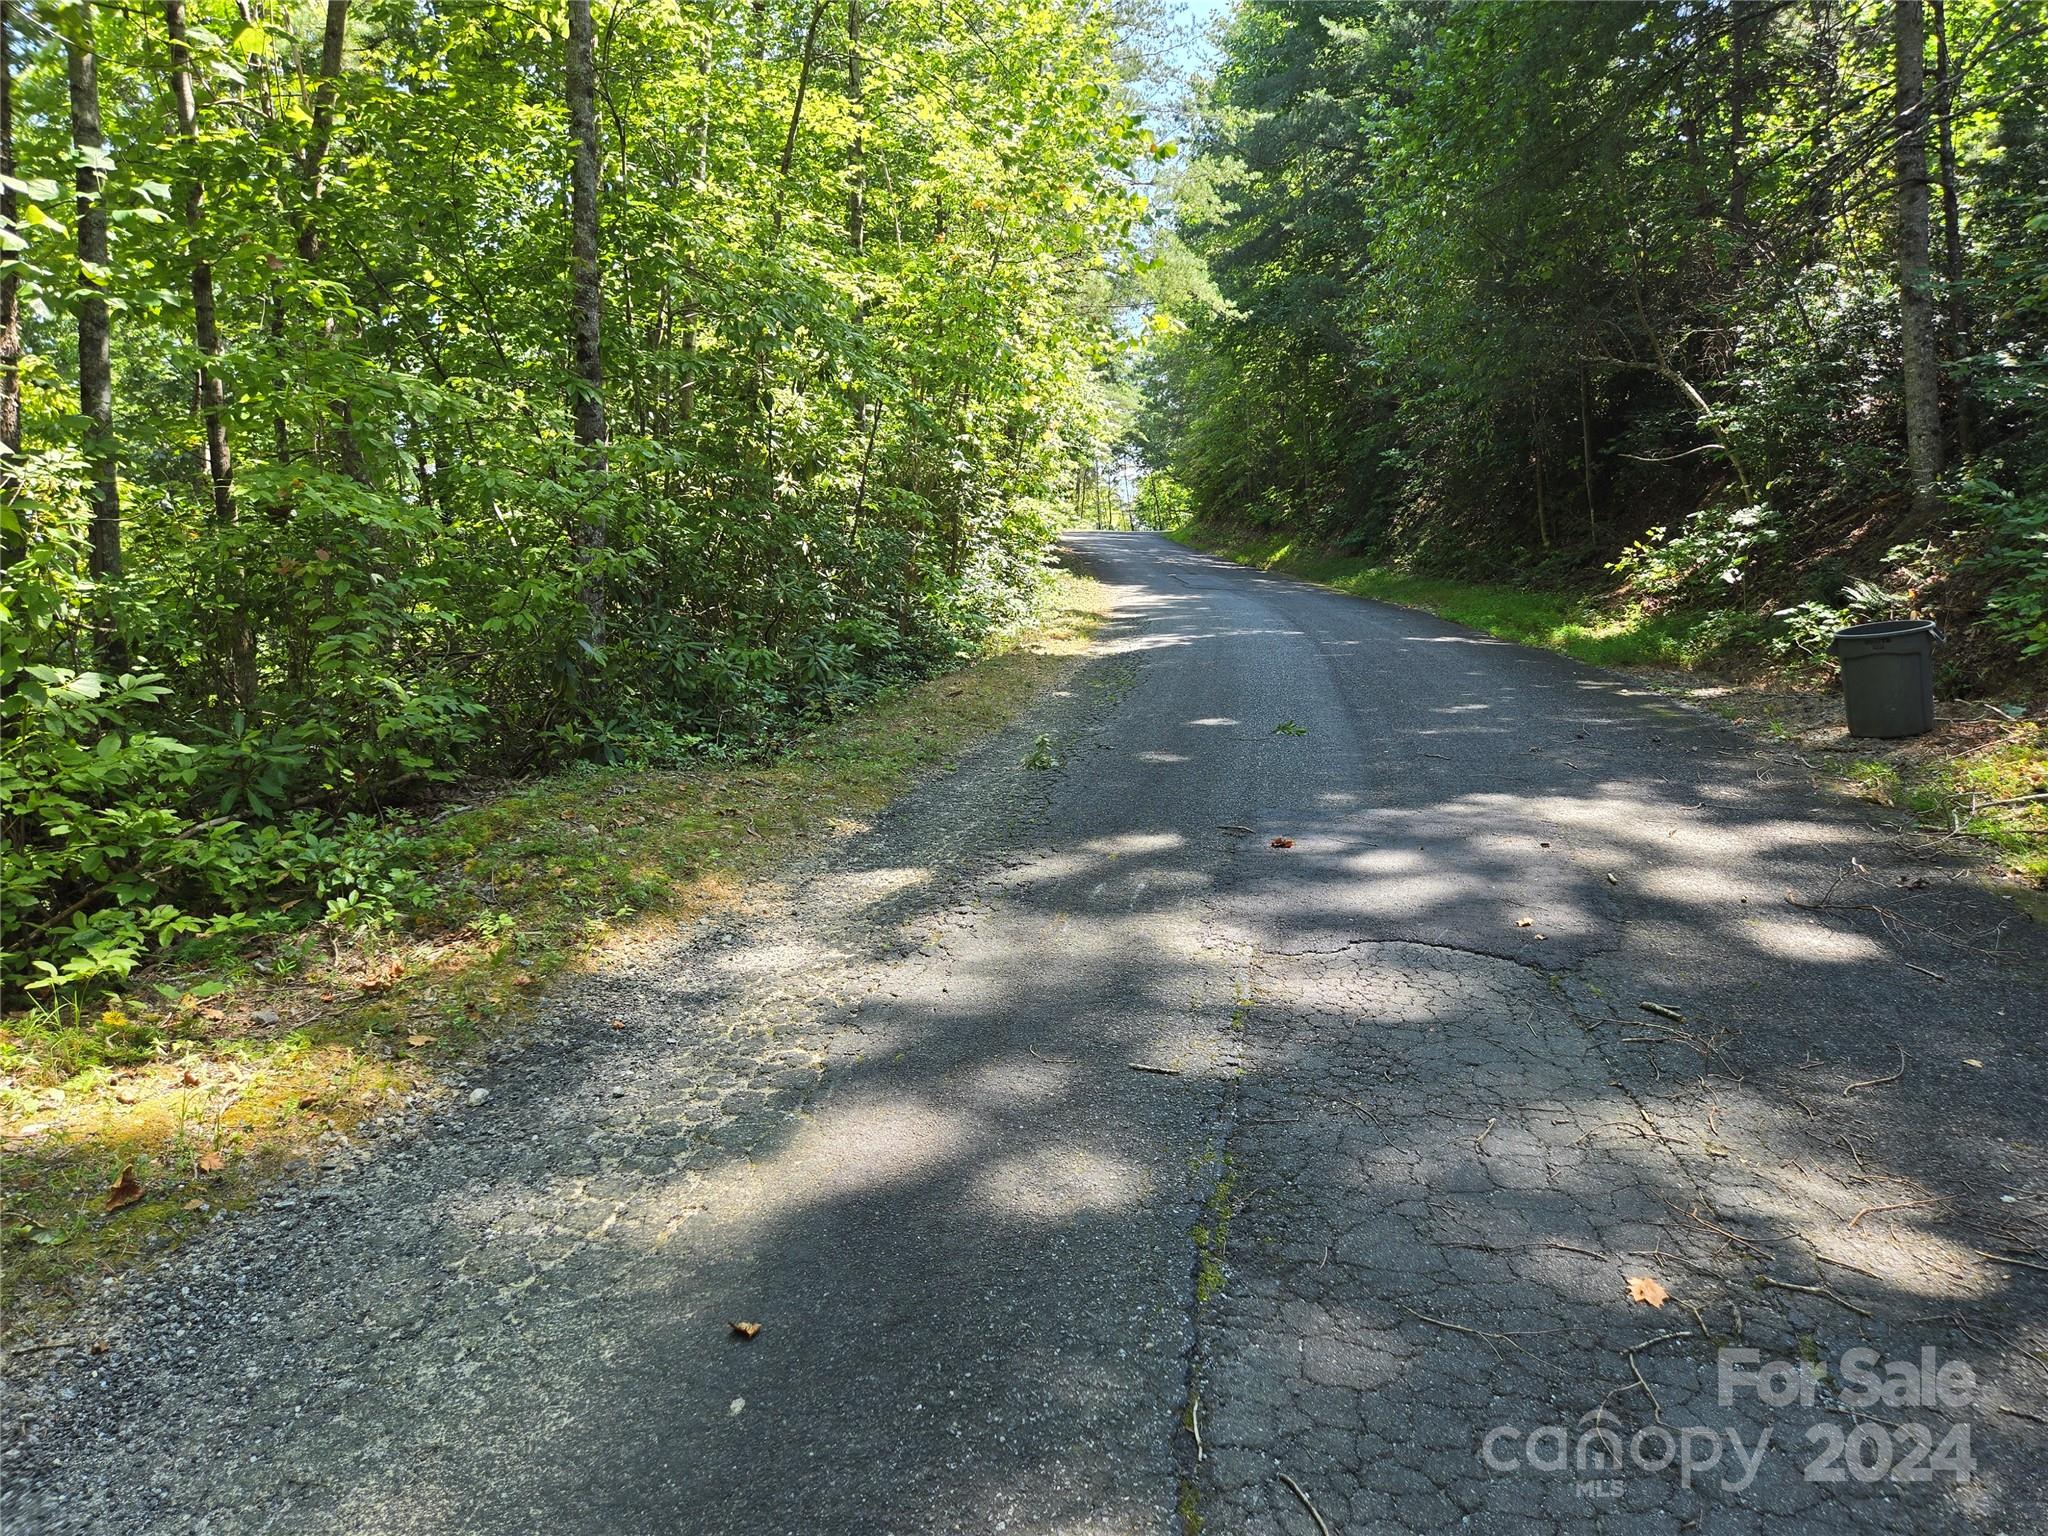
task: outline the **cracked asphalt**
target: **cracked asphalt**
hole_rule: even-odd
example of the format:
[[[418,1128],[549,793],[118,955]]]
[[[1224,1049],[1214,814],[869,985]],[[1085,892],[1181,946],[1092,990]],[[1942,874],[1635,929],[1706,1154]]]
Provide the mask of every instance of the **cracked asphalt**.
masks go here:
[[[1614,675],[1395,609],[1227,565],[1146,534],[1074,534],[1068,556],[1119,589],[1115,616],[1065,686],[1004,735],[733,915],[560,989],[532,1028],[435,1105],[396,1106],[376,1137],[104,1296],[74,1329],[110,1347],[10,1359],[0,1523],[13,1532],[1185,1532],[2014,1532],[2042,1529],[2048,1449],[2048,1202],[2042,1152],[2048,940],[2017,908],[1869,808],[1817,798],[1799,761]],[[1058,766],[1022,766],[1043,733]]]

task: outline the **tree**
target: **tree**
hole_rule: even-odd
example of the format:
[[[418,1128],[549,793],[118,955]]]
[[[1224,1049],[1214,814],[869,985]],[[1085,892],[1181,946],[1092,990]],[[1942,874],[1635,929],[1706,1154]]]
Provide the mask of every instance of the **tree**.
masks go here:
[[[863,0],[837,33],[821,0],[525,7],[361,0],[292,6],[199,0],[55,11],[56,36],[9,3],[15,157],[31,173],[0,184],[15,211],[0,276],[19,297],[21,453],[4,461],[34,538],[0,576],[0,711],[10,739],[0,807],[23,874],[0,888],[0,927],[34,937],[0,961],[9,986],[46,961],[81,986],[251,908],[280,923],[324,910],[342,818],[405,804],[467,773],[503,774],[620,750],[666,761],[780,734],[969,650],[1035,592],[1072,446],[1107,434],[1099,368],[1122,351],[1107,275],[1125,262],[1148,168],[1109,8],[1037,0]],[[79,196],[32,172],[75,160],[66,94],[77,104]],[[90,738],[114,756],[84,775],[77,744]],[[119,566],[89,548],[99,527],[118,535]]]
[[[118,448],[114,432],[109,307],[105,292],[110,262],[104,177],[110,162],[102,129],[93,8],[88,2],[74,5],[65,16],[68,97],[72,143],[76,164],[76,250],[79,284],[76,312],[80,414],[86,419],[85,451],[91,474],[90,572],[96,582],[109,587],[122,577],[123,560]],[[104,594],[99,605],[102,645],[110,658],[118,658],[121,648]]]
[[[16,267],[15,248],[24,243],[19,232],[19,206],[15,189],[13,66],[13,0],[0,0],[0,237],[9,247],[0,253],[6,269],[0,273],[0,570],[14,567],[26,553],[25,515],[20,503],[17,463],[21,450],[21,363],[20,275]]]
[[[569,0],[566,82],[566,98],[571,137],[572,389],[570,407],[577,443],[593,476],[605,473],[607,439],[601,342],[603,290],[599,259],[599,211],[600,151],[596,118],[595,34],[590,0]],[[585,640],[594,651],[604,646],[605,628],[602,585],[593,568],[606,543],[606,525],[601,509],[579,517],[578,538],[587,619]]]
[[[1943,466],[1939,360],[1930,254],[1930,201],[1926,143],[1925,41],[1923,0],[1893,0],[1895,60],[1897,219],[1897,253],[1900,302],[1903,396],[1909,482],[1915,510],[1931,514],[1939,508],[1938,484]]]

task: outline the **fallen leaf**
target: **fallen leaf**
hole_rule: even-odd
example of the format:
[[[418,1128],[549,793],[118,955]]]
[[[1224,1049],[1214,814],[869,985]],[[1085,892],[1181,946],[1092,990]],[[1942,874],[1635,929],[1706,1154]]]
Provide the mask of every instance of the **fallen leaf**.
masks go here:
[[[1532,926],[1533,919],[1525,917],[1515,919],[1515,925],[1519,928],[1527,928]]]
[[[119,1176],[106,1193],[104,1209],[110,1212],[123,1208],[141,1199],[145,1191],[144,1187],[136,1180],[134,1164],[130,1163],[123,1166]]]
[[[406,1042],[410,1047],[419,1048],[431,1044],[437,1037],[421,1034],[411,1034],[406,1037]]]
[[[135,1089],[125,1087],[116,1090],[114,1096],[117,1103],[124,1105],[135,1105],[139,1100],[140,1096]]]
[[[210,1150],[200,1155],[195,1165],[198,1172],[204,1174],[220,1172],[225,1166],[225,1156],[218,1150]]]
[[[1630,1299],[1660,1309],[1669,1298],[1669,1291],[1654,1278],[1646,1276],[1628,1276],[1626,1281]]]
[[[89,1354],[96,1356],[107,1355],[111,1348],[109,1341],[103,1339],[93,1340],[89,1347]]]
[[[1288,837],[1276,836],[1271,841],[1269,846],[1276,849],[1288,849],[1294,847],[1294,840]]]
[[[1964,1064],[1974,1068],[1982,1068],[1983,1064],[1980,1059],[1972,1058],[1964,1058]]]
[[[181,1085],[185,1087],[199,1086],[200,1080],[193,1071],[188,1068],[181,1073]]]
[[[188,1212],[203,1211],[209,1209],[209,1203],[203,1199],[193,1198],[183,1204],[182,1209]]]
[[[1612,872],[1608,872],[1605,877],[1608,884],[1618,886],[1618,876]]]
[[[761,1332],[762,1324],[750,1321],[732,1321],[728,1325],[734,1334],[745,1340],[752,1340]]]

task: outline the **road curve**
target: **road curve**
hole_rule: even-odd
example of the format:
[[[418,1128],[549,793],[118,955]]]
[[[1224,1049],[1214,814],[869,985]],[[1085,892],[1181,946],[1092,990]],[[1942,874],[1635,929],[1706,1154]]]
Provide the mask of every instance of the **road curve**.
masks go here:
[[[2048,1436],[2043,930],[1863,808],[1816,799],[1801,764],[1606,671],[1189,552],[1153,534],[1081,533],[1066,553],[1117,589],[1117,609],[1085,663],[1029,718],[731,919],[566,989],[450,1108],[412,1119],[108,1296],[92,1319],[109,1353],[12,1360],[0,1522],[11,1532],[942,1533],[1433,1532],[2015,1531],[2041,1527]],[[1913,1402],[1857,1403],[1843,1360],[1968,1366]]]

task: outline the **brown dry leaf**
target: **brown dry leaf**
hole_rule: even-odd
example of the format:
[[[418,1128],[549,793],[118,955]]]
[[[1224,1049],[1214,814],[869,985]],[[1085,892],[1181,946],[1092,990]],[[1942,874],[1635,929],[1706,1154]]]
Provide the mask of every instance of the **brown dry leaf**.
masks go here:
[[[196,1168],[199,1173],[206,1174],[220,1172],[225,1166],[225,1156],[216,1149],[201,1154],[196,1163]]]
[[[1271,839],[1269,846],[1276,849],[1287,849],[1294,847],[1294,839],[1282,836]]]
[[[194,1087],[199,1085],[200,1079],[190,1068],[186,1068],[181,1075],[181,1085],[185,1087]]]
[[[728,1324],[732,1332],[739,1337],[746,1340],[752,1340],[761,1332],[762,1324],[750,1321],[733,1321]]]
[[[1647,1276],[1627,1276],[1626,1280],[1630,1299],[1660,1309],[1669,1298],[1669,1291],[1654,1278]]]
[[[89,1354],[95,1356],[103,1356],[110,1353],[111,1346],[109,1341],[105,1339],[95,1339],[89,1346]]]
[[[406,1037],[407,1045],[414,1048],[419,1048],[432,1044],[436,1037],[423,1034],[411,1034]]]
[[[106,1193],[104,1209],[110,1212],[126,1207],[142,1198],[146,1188],[136,1180],[134,1163],[123,1165],[119,1177]]]
[[[195,1197],[184,1202],[182,1209],[188,1212],[203,1211],[209,1209],[209,1204],[206,1200]]]

